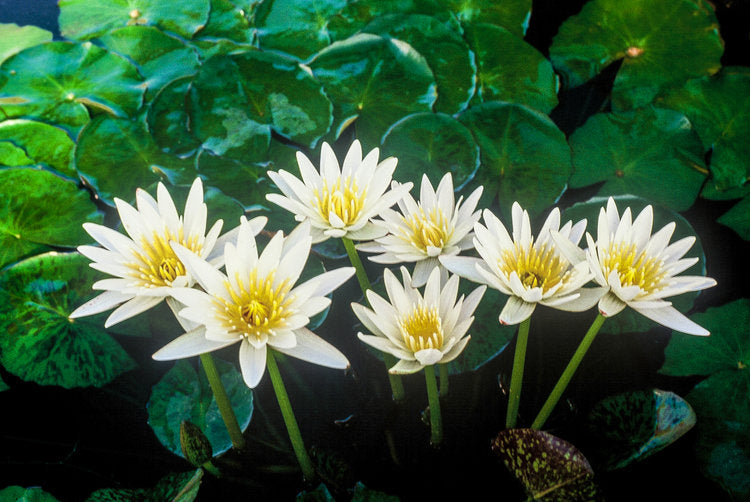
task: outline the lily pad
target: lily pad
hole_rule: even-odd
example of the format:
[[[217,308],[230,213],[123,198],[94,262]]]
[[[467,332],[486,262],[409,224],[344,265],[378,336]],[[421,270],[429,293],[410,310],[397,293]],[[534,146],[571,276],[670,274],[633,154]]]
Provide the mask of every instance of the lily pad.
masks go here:
[[[570,180],[570,188],[578,188],[605,181],[598,194],[635,194],[679,211],[685,210],[692,206],[705,180],[707,171],[703,159],[703,148],[699,138],[686,117],[680,113],[670,110],[647,107],[636,111],[594,115],[580,128],[571,135],[570,140],[575,170]]]
[[[667,0],[655,2],[650,0],[631,0],[624,4],[618,0],[594,0],[585,4],[579,13],[563,22],[550,48],[551,63],[561,74],[566,87],[576,87],[588,81],[613,62],[622,60],[622,65],[617,74],[612,92],[613,106],[618,109],[632,109],[649,103],[666,88],[692,78],[713,74],[719,70],[723,47],[718,24],[712,7],[705,0]]]
[[[24,149],[17,146],[9,140],[0,140],[0,166],[28,166],[34,164],[33,159],[29,158]]]
[[[406,42],[425,58],[436,79],[438,97],[434,106],[436,111],[451,114],[456,113],[466,108],[475,90],[476,65],[469,47],[459,33],[450,29],[433,17],[421,14],[392,14],[376,18],[363,29],[364,32],[395,38]]]
[[[696,236],[696,241],[685,257],[698,257],[698,262],[680,275],[705,275],[706,271],[705,255],[702,244],[695,231],[688,221],[678,213],[667,208],[657,205],[653,205],[654,220],[652,233],[657,231],[670,222],[676,222],[675,230],[670,242],[675,242],[683,237]],[[601,328],[601,332],[613,334],[644,332],[658,325],[632,309],[627,308],[618,314],[606,319]],[[562,212],[562,221],[571,220],[575,222],[585,218],[588,223],[588,231],[592,236],[596,236],[596,227],[600,209],[606,206],[608,197],[595,197],[585,202],[578,203]],[[630,206],[633,217],[637,215],[649,204],[648,200],[633,196],[613,196],[620,214]],[[700,292],[689,292],[681,295],[667,298],[678,311],[688,313]]]
[[[193,81],[193,76],[177,78],[160,89],[149,106],[147,116],[148,128],[154,140],[163,152],[178,155],[187,155],[195,151],[200,146],[201,141],[195,137],[191,123],[189,106],[195,99]]]
[[[71,320],[67,315],[94,295],[90,285],[101,276],[88,266],[88,259],[76,253],[62,254],[51,252],[22,261],[6,269],[0,276],[0,330],[5,334],[0,339],[0,362],[7,370],[25,380],[44,385],[56,385],[66,388],[93,386],[101,387],[122,373],[136,367],[135,363],[115,340],[108,335],[101,325],[90,318]]]
[[[42,489],[38,487],[24,488],[20,486],[10,486],[1,490],[0,491],[0,499],[4,502],[59,502],[57,498],[46,492]]]
[[[571,444],[544,431],[528,429],[508,429],[499,433],[492,443],[492,449],[502,460],[505,465],[523,485],[526,492],[532,500],[547,501],[596,500],[597,488],[593,481],[594,473],[586,458]]]
[[[445,173],[452,173],[454,187],[460,188],[473,176],[479,165],[479,150],[470,131],[463,124],[447,114],[417,113],[406,117],[395,124],[383,138],[382,157],[393,156],[399,159],[399,165],[394,174],[394,179],[400,182],[412,181],[417,187],[421,184],[422,175],[426,174],[435,187]]]
[[[478,72],[477,96],[481,102],[494,101],[505,101],[523,104],[548,114],[558,103],[557,95],[558,81],[551,64],[540,52],[520,38],[504,28],[489,24],[474,24],[466,32],[467,40],[477,59]]]
[[[531,0],[498,1],[494,0],[442,0],[442,4],[446,6],[450,12],[454,14],[464,27],[471,26],[482,23],[492,24],[503,27],[519,37],[523,37],[526,33],[531,15],[532,5]]]
[[[141,489],[106,488],[97,490],[89,495],[85,502],[120,502],[129,501],[150,502],[192,502],[196,499],[203,475],[203,469],[181,473],[170,474],[162,478],[153,488]]]
[[[727,493],[731,494],[731,500],[742,501],[750,500],[750,425],[746,421],[742,423],[718,419],[707,419],[701,416],[697,428],[698,432],[695,444],[695,452],[698,463],[704,475],[720,484]],[[706,389],[706,394],[716,389]]]
[[[51,41],[53,37],[53,33],[33,25],[25,26],[19,26],[13,23],[8,24],[0,23],[0,64],[9,57],[24,49],[47,42]]]
[[[191,38],[208,20],[210,0],[182,0],[176,3],[159,0],[59,0],[60,12],[59,23],[62,36],[70,39],[83,40],[99,36],[118,28],[134,25],[143,25],[156,26],[167,31],[173,32],[185,38]]]
[[[0,67],[0,82],[5,79],[5,84],[0,87],[0,111],[10,118],[17,117],[43,118],[48,122],[57,123],[77,132],[79,128],[89,121],[88,107],[121,117],[133,114],[140,106],[144,90],[141,77],[135,67],[125,59],[89,43],[51,42],[26,49],[6,60]]]
[[[0,392],[7,390],[10,388],[4,380],[0,376]]]
[[[101,222],[102,218],[96,207],[89,199],[89,194],[77,187],[75,183],[63,179],[48,171],[34,168],[9,168],[0,170],[0,222],[0,266],[12,262],[32,251],[41,249],[40,245],[73,247],[91,240],[80,225],[85,221]],[[64,214],[66,218],[50,218],[50,214]]]
[[[728,211],[718,218],[717,222],[732,228],[739,236],[745,240],[750,240],[750,196],[747,196],[736,204]]]
[[[705,150],[712,150],[710,164],[710,168],[715,188],[720,191],[742,187],[750,177],[750,146],[746,140],[750,133],[750,105],[744,97],[750,95],[750,68],[728,67],[713,77],[689,80],[680,88],[672,91],[663,98],[663,104],[685,114],[690,120],[701,139]]]
[[[321,82],[334,105],[334,132],[336,139],[353,123],[356,130],[356,137],[362,141],[365,150],[379,145],[384,134],[390,126],[403,117],[412,113],[430,111],[437,97],[434,77],[426,60],[407,43],[370,34],[358,34],[344,41],[334,43],[317,54],[310,64],[316,79]]]
[[[222,55],[258,49],[252,45],[254,37],[254,30],[251,24],[250,20],[254,12],[254,0],[235,1],[225,0],[211,0],[211,8],[208,23],[197,32],[191,41],[201,52],[202,59],[206,60],[216,55]]]
[[[148,405],[149,423],[160,442],[168,449],[177,455],[182,456],[180,441],[180,425],[183,420],[190,421],[201,429],[212,445],[214,457],[230,449],[232,444],[207,379],[202,369],[198,371],[186,360],[179,360],[175,364],[153,388]],[[214,358],[222,382],[225,387],[241,429],[244,430],[249,424],[253,409],[253,391],[246,386],[239,371],[230,363]]]
[[[130,200],[138,187],[146,186],[160,179],[167,178],[172,184],[189,183],[195,178],[195,169],[190,161],[166,154],[160,151],[147,131],[144,122],[100,116],[90,122],[80,133],[75,154],[76,167],[83,177],[94,189],[102,200],[111,203],[113,197],[117,196],[125,200]]]
[[[459,120],[471,130],[480,149],[480,166],[475,178],[477,183],[485,186],[485,192],[495,185],[499,188],[491,196],[498,196],[502,211],[509,215],[512,203],[516,201],[531,213],[537,214],[555,203],[566,188],[572,169],[570,149],[564,135],[546,115],[522,105],[497,102],[489,102],[470,108],[459,116]]]
[[[268,169],[264,164],[248,163],[213,155],[208,150],[202,150],[197,158],[198,172],[206,178],[208,184],[216,187],[229,196],[241,202],[246,209],[262,209],[268,211],[272,210],[272,205],[266,201],[265,194],[276,191],[266,174]]]
[[[379,17],[394,14],[418,14],[433,15],[445,9],[437,0],[359,0],[352,2],[347,2],[345,6],[328,19],[327,30],[332,41],[340,41],[350,37],[358,32],[375,19]]]
[[[0,140],[9,140],[15,145],[21,147],[28,157],[29,162],[12,164],[4,155],[0,153],[0,165],[13,166],[20,166],[38,164],[44,164],[69,177],[78,177],[72,165],[73,159],[74,142],[64,130],[46,123],[22,119],[0,121]]]

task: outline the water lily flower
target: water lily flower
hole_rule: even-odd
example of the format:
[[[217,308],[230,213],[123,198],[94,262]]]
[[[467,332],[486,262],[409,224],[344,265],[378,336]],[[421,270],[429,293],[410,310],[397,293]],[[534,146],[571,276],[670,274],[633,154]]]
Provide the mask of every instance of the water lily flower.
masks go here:
[[[374,262],[388,264],[416,261],[413,274],[414,287],[424,286],[432,270],[440,265],[438,258],[442,256],[452,256],[473,247],[473,227],[480,217],[480,212],[475,210],[483,189],[481,186],[474,190],[464,202],[462,196],[456,204],[454,197],[452,177],[450,173],[445,173],[436,191],[425,174],[422,179],[419,203],[408,193],[397,203],[401,213],[389,208],[381,212],[382,222],[375,221],[387,230],[388,234],[369,243],[364,243],[357,246],[358,250],[381,254],[368,258]],[[443,279],[447,281],[447,271],[443,271]]]
[[[433,269],[427,281],[423,296],[412,285],[412,279],[405,267],[401,267],[402,284],[388,268],[384,273],[384,280],[390,303],[371,290],[366,291],[371,309],[356,303],[351,303],[354,313],[371,334],[357,333],[361,340],[379,350],[393,355],[400,360],[389,371],[393,374],[407,374],[414,373],[427,366],[448,363],[457,357],[464,349],[470,338],[467,332],[474,319],[472,315],[486,290],[485,286],[478,287],[466,297],[457,298],[459,278],[453,274],[441,288],[439,268]]]
[[[93,261],[89,266],[116,277],[100,280],[93,284],[93,289],[106,291],[75,310],[69,317],[74,318],[96,314],[118,306],[105,321],[106,328],[136,315],[154,306],[170,295],[173,288],[191,286],[194,281],[182,262],[169,245],[170,241],[176,241],[215,266],[219,266],[222,259],[223,242],[231,239],[237,231],[231,231],[219,238],[223,222],[219,219],[206,234],[207,208],[203,200],[203,188],[200,178],[196,178],[191,187],[186,202],[183,216],[179,216],[170,194],[162,183],[158,183],[156,199],[140,188],[136,191],[136,208],[117,198],[113,199],[127,236],[105,226],[84,222],[83,227],[102,247],[86,245],[78,247],[78,251]],[[257,233],[264,227],[267,217],[257,217],[250,222],[253,233]]]
[[[341,352],[306,328],[311,317],[325,309],[332,302],[326,296],[354,274],[354,267],[344,267],[325,272],[295,287],[309,255],[311,243],[308,223],[300,225],[286,238],[282,232],[277,232],[259,256],[251,225],[243,217],[236,243],[226,243],[224,250],[226,275],[184,245],[173,242],[172,247],[186,269],[197,281],[203,291],[193,288],[175,288],[171,295],[184,305],[178,315],[200,326],[172,341],[153,355],[155,360],[169,360],[190,357],[240,342],[239,359],[244,381],[253,389],[259,382],[266,368],[267,352],[269,347],[279,352],[320,365],[342,369],[348,367],[348,360]]]
[[[708,331],[692,321],[674,308],[665,298],[687,292],[700,290],[717,285],[714,279],[702,276],[676,276],[697,262],[699,258],[682,258],[697,240],[693,235],[668,244],[677,225],[672,221],[652,235],[653,215],[652,205],[646,206],[633,221],[630,208],[626,208],[620,218],[614,199],[610,197],[605,208],[600,209],[596,243],[590,233],[586,235],[588,246],[586,251],[560,243],[570,260],[587,262],[594,275],[594,280],[608,291],[599,299],[598,308],[603,316],[610,317],[620,312],[627,306],[659,324],[684,333],[696,335],[709,335]]]
[[[552,209],[535,240],[532,235],[529,214],[515,201],[512,207],[512,237],[498,218],[488,210],[484,210],[483,216],[486,226],[476,222],[474,244],[481,258],[454,256],[441,256],[440,261],[450,271],[478,283],[483,283],[510,296],[499,316],[499,323],[509,325],[518,324],[529,318],[538,304],[566,311],[583,311],[592,307],[605,291],[600,288],[582,288],[593,276],[585,261],[572,263],[560,251],[550,235],[554,231],[576,248],[585,230],[586,221],[582,220],[574,224],[570,220],[560,227],[560,213],[558,208]]]
[[[392,156],[378,163],[379,150],[375,148],[363,158],[360,142],[355,140],[348,151],[341,168],[332,149],[327,143],[322,143],[320,172],[316,170],[310,160],[300,152],[296,153],[302,180],[284,170],[267,173],[283,194],[267,194],[268,200],[294,213],[297,221],[311,221],[313,243],[321,242],[331,237],[337,238],[344,237],[351,240],[370,240],[384,235],[387,231],[370,220],[402,198],[412,187],[412,183],[400,184],[387,191],[398,160]]]

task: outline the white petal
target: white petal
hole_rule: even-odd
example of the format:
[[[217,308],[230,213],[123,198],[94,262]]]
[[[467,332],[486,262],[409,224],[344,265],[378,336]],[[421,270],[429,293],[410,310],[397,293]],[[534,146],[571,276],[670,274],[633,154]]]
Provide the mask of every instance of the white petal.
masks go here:
[[[373,223],[369,222],[359,229],[359,230],[347,232],[346,236],[351,240],[357,241],[377,239],[383,236],[387,233],[387,229]]]
[[[487,282],[482,274],[477,270],[479,266],[484,266],[484,261],[474,257],[458,256],[441,256],[439,259],[440,263],[449,271],[463,278],[465,278],[477,283],[484,284]]]
[[[153,359],[160,361],[180,359],[194,356],[222,348],[237,342],[237,339],[219,342],[206,339],[205,334],[205,327],[201,326],[178,337],[163,347],[153,354]]]
[[[441,351],[437,349],[422,349],[424,350],[417,351],[414,355],[418,362],[424,366],[432,365],[437,363],[441,360],[443,355]]]
[[[111,327],[113,325],[130,318],[149,309],[162,301],[163,297],[141,297],[135,297],[123,304],[112,312],[105,322],[105,328]]]
[[[708,330],[695,323],[671,306],[654,309],[635,309],[640,313],[646,317],[660,324],[680,332],[693,335],[706,336],[710,334]]]
[[[465,348],[467,344],[471,337],[467,336],[459,340],[444,355],[441,360],[441,364],[446,364],[454,360]]]
[[[563,302],[558,302],[553,305],[543,301],[542,304],[547,306],[551,306],[557,309],[572,312],[583,312],[593,307],[607,291],[607,288],[581,288],[575,291],[577,296],[571,295],[570,299]]]
[[[257,348],[250,344],[247,340],[243,340],[240,347],[239,354],[239,358],[242,375],[245,382],[248,387],[253,388],[259,383],[265,371],[267,352],[267,346],[264,344]]]
[[[608,292],[602,296],[598,303],[598,308],[601,314],[606,317],[610,317],[615,315],[622,311],[626,307],[626,303],[621,300],[611,292]]]
[[[510,296],[499,316],[499,322],[504,325],[513,325],[518,324],[530,317],[534,310],[536,305],[535,303],[528,303],[515,296]]]
[[[134,294],[125,294],[118,291],[107,291],[97,296],[75,309],[69,316],[69,318],[77,318],[97,314],[108,310],[116,306],[133,298]]]
[[[289,349],[283,349],[279,348],[278,351],[299,359],[316,364],[337,369],[346,369],[349,365],[348,359],[336,348],[306,328],[301,328],[295,331],[297,338],[297,343],[296,347]]]
[[[413,359],[413,355],[400,347],[393,344],[388,338],[371,335],[366,335],[360,332],[357,335],[360,340],[374,348],[382,352],[388,353],[399,359]]]
[[[172,248],[178,257],[185,266],[190,275],[198,281],[204,290],[212,294],[221,296],[226,299],[230,299],[224,285],[226,277],[207,262],[179,244],[172,242],[171,244]]]
[[[415,360],[404,360],[402,359],[395,365],[389,370],[389,373],[398,375],[405,374],[412,374],[417,372],[423,368],[422,364]]]
[[[296,287],[301,287],[309,283],[315,282],[317,284],[316,288],[312,291],[311,296],[325,296],[339,287],[355,274],[356,270],[354,267],[342,267],[337,269],[331,270],[317,276]]]

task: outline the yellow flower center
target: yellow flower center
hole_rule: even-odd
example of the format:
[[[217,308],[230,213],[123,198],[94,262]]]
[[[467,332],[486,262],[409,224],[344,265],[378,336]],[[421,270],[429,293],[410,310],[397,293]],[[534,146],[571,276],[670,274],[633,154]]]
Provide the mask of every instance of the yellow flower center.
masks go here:
[[[254,337],[259,338],[262,334],[273,335],[274,330],[284,326],[291,300],[287,294],[290,290],[287,279],[274,286],[274,272],[265,277],[259,277],[255,268],[245,282],[238,276],[236,280],[239,290],[235,290],[227,281],[225,285],[231,296],[231,301],[221,299],[220,308],[224,311],[228,326],[233,331],[239,331],[246,337]]]
[[[540,287],[545,292],[559,283],[566,280],[568,275],[568,262],[561,258],[557,253],[554,246],[546,244],[539,246],[532,243],[527,249],[516,244],[513,250],[505,250],[498,264],[500,271],[508,277],[514,270],[525,287],[533,288]]]
[[[601,263],[605,278],[613,271],[617,271],[622,286],[637,286],[645,292],[653,292],[661,288],[661,283],[665,275],[663,268],[663,261],[649,256],[644,253],[637,254],[636,245],[629,243],[611,244],[601,257]]]
[[[358,220],[361,211],[364,205],[366,190],[360,190],[355,180],[348,178],[343,180],[339,177],[333,185],[329,187],[327,182],[323,179],[323,185],[319,187],[315,194],[315,201],[320,215],[324,220],[329,221],[330,214],[333,213],[344,222],[345,226],[351,225]]]
[[[441,320],[437,307],[428,308],[421,304],[413,309],[410,314],[402,318],[399,324],[405,344],[412,352],[416,352],[426,349],[440,349],[443,344],[443,332]]]
[[[137,261],[129,265],[145,287],[154,287],[171,286],[175,279],[186,274],[185,267],[176,255],[169,244],[170,241],[175,241],[195,253],[200,254],[203,245],[197,235],[185,240],[182,227],[176,236],[166,229],[162,235],[154,231],[150,239],[142,237],[140,249],[136,254]]]
[[[451,235],[449,227],[449,221],[440,208],[433,208],[426,212],[421,206],[418,213],[411,214],[409,217],[404,219],[408,229],[404,236],[414,246],[424,252],[427,252],[428,246],[442,248],[446,245]]]

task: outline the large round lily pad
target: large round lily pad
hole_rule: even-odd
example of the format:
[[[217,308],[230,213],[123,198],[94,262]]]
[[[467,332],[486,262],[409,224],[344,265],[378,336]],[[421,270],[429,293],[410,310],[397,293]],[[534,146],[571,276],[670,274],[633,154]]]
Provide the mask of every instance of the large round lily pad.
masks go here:
[[[570,136],[570,144],[573,154],[574,173],[570,180],[570,187],[578,188],[605,181],[598,194],[634,194],[680,211],[692,206],[706,178],[706,173],[701,142],[687,118],[677,111],[646,107],[636,111],[594,115]]]
[[[25,26],[19,26],[12,23],[8,24],[0,23],[0,63],[14,54],[26,48],[41,44],[52,40],[53,34],[48,31],[33,25]]]
[[[625,3],[618,0],[593,0],[585,4],[580,13],[565,21],[553,41],[550,52],[553,65],[562,75],[566,87],[575,87],[588,81],[614,61],[623,60],[614,83],[612,94],[613,105],[620,109],[636,108],[649,103],[668,86],[681,83],[690,78],[713,74],[719,70],[723,46],[713,8],[704,0],[631,0]]]
[[[17,146],[22,148],[24,152],[28,157],[28,163],[12,163],[0,153],[0,165],[13,166],[44,164],[67,176],[76,177],[76,172],[72,166],[75,143],[63,129],[41,122],[22,119],[0,121],[0,141],[8,140]]]
[[[100,319],[86,318],[71,320],[68,316],[74,309],[95,295],[90,286],[101,274],[90,268],[88,259],[76,253],[62,254],[51,252],[22,261],[5,270],[0,276],[0,330],[4,334],[0,339],[0,362],[9,371],[23,379],[43,385],[56,385],[67,388],[105,385],[122,373],[135,368],[135,363],[115,340],[106,333]]]

